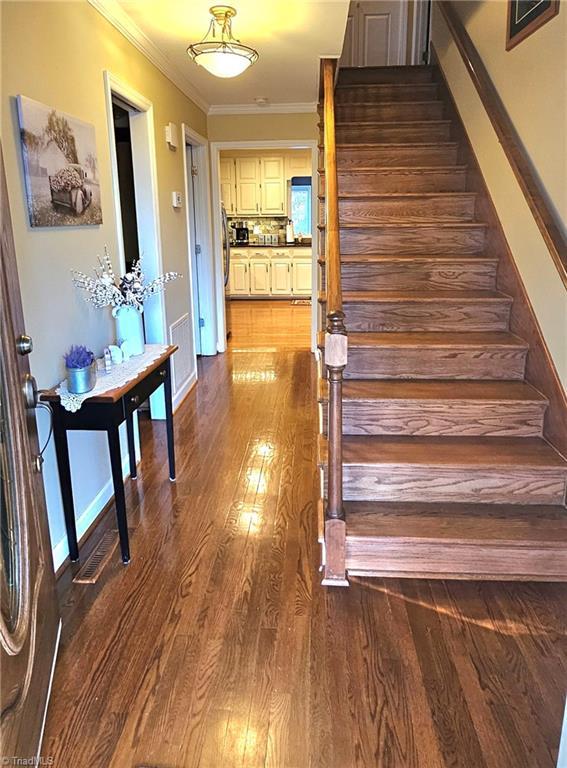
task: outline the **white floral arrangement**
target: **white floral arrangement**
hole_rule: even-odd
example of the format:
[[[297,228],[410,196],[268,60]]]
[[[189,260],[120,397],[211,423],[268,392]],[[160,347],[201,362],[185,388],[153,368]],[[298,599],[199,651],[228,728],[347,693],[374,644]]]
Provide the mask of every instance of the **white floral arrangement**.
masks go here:
[[[99,258],[99,267],[94,268],[94,277],[77,270],[72,271],[74,285],[88,294],[86,301],[99,309],[110,305],[114,310],[123,307],[132,307],[142,312],[144,302],[152,296],[164,290],[167,283],[181,276],[176,272],[167,272],[147,283],[143,272],[141,258],[134,263],[131,270],[118,279],[114,272],[107,248],[105,246],[104,256]]]

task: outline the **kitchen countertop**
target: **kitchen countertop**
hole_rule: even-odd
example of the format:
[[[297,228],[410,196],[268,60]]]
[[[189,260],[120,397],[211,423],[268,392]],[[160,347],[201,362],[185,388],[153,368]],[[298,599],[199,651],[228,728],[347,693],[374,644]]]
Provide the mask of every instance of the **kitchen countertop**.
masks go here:
[[[292,243],[294,244],[285,243],[276,245],[270,244],[252,244],[248,243],[242,244],[230,244],[230,248],[297,248],[311,248],[313,243],[309,242],[310,243]]]

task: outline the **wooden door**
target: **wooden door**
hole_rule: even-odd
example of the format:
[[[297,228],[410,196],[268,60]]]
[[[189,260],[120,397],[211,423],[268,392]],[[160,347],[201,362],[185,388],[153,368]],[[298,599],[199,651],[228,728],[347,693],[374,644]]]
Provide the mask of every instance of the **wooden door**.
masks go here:
[[[271,261],[271,291],[272,295],[290,295],[292,291],[291,268],[291,263],[290,259],[273,259]]]
[[[351,2],[340,66],[352,66],[363,67],[405,65],[408,6],[407,0],[368,0],[359,2]]]
[[[300,260],[295,259],[293,265],[293,294],[306,295],[311,295],[312,289],[312,276],[311,269],[312,265],[310,259]]]
[[[284,165],[282,157],[265,157],[261,159],[261,213],[268,215],[280,215],[284,214],[285,183],[284,176]]]
[[[230,295],[248,295],[250,292],[248,261],[237,261],[231,258],[230,267]]]
[[[258,158],[254,157],[248,158],[236,158],[236,203],[238,215],[257,215],[259,212],[260,175]]]
[[[236,199],[235,162],[233,158],[221,158],[219,163],[220,175],[220,183],[221,201],[224,205],[228,215],[236,213]]]
[[[39,451],[33,407],[33,392],[28,359],[29,343],[25,333],[3,161],[0,147],[0,171],[2,222],[0,285],[0,511],[1,518],[0,567],[0,728],[2,736],[2,755],[30,760],[38,755],[60,627],[43,485],[35,462]],[[30,407],[26,407],[25,390],[28,394]]]
[[[264,258],[265,259],[251,260],[250,263],[250,293],[253,295],[270,295],[270,262]]]

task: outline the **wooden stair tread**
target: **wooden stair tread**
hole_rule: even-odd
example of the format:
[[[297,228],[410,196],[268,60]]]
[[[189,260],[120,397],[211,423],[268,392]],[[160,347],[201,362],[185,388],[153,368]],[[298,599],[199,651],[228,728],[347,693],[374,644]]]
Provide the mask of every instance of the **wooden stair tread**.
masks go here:
[[[409,126],[417,126],[425,124],[430,126],[433,125],[441,125],[448,126],[452,125],[451,120],[443,119],[421,119],[411,121],[389,120],[391,121],[378,120],[336,120],[336,127],[345,127],[368,126],[378,127],[387,126],[399,128],[403,128]]]
[[[407,199],[414,199],[431,198],[435,199],[442,198],[472,198],[476,197],[476,192],[460,191],[450,192],[440,191],[438,192],[434,191],[432,192],[376,192],[344,193],[339,192],[338,199],[362,201],[384,200]],[[319,199],[324,199],[325,195],[318,195]]]
[[[405,263],[412,262],[426,263],[431,262],[447,263],[463,259],[468,263],[478,262],[476,263],[498,262],[498,258],[487,255],[464,255],[460,254],[453,256],[446,254],[429,254],[425,255],[401,254],[396,255],[390,254],[366,254],[349,254],[341,255],[341,263],[347,264],[397,262]],[[320,264],[325,264],[325,258],[321,256],[318,260]]]
[[[369,348],[376,347],[410,347],[414,348],[431,347],[499,347],[527,349],[528,345],[526,341],[508,332],[490,332],[449,333],[443,332],[359,332],[349,333],[348,342],[349,347]]]
[[[413,229],[417,228],[422,229],[439,229],[446,230],[456,229],[465,231],[477,229],[487,229],[488,225],[483,222],[463,222],[457,221],[453,222],[443,221],[430,221],[424,220],[406,223],[401,221],[399,222],[386,222],[380,223],[370,222],[366,223],[340,224],[340,229],[359,229],[371,229],[381,229],[398,230]],[[326,231],[326,225],[318,225],[319,231]]]
[[[435,380],[363,380],[349,379],[343,383],[343,400],[385,400],[398,399],[407,401],[418,400],[462,401],[469,400],[488,402],[515,401],[539,403],[546,406],[548,399],[527,382],[513,381],[462,381],[456,382]],[[324,385],[326,390],[327,382],[322,379]]]
[[[446,301],[473,302],[484,301],[513,302],[512,297],[498,291],[478,290],[459,290],[397,291],[379,291],[343,291],[343,302],[395,302],[399,301],[410,302],[439,302]],[[323,294],[319,301],[326,300]]]
[[[530,545],[535,543],[567,546],[567,508],[549,505],[474,504],[442,503],[432,504],[413,502],[361,502],[344,502],[347,524],[347,539],[402,539],[407,543],[425,541],[450,541],[455,543],[488,545],[492,542]]]
[[[378,102],[370,100],[354,101],[336,103],[338,107],[345,108],[355,106],[383,106],[388,107],[409,106],[419,106],[425,104],[439,104],[441,105],[445,103],[442,99],[423,99],[419,100],[410,100],[406,101],[396,100],[389,101],[385,100],[381,100]]]
[[[378,465],[391,465],[399,467],[417,466],[431,468],[494,469],[499,467],[520,468],[563,470],[567,473],[567,461],[551,446],[544,439],[536,437],[445,437],[344,435],[343,440],[343,465],[359,466]],[[322,460],[326,460],[326,439],[321,437],[322,442],[319,455]]]
[[[416,174],[431,173],[461,173],[467,170],[467,165],[450,165],[444,166],[440,165],[420,166],[387,166],[378,166],[358,167],[359,166],[345,168],[339,167],[337,171],[338,175],[361,174],[359,175],[382,173],[386,174],[399,173]],[[403,193],[392,193],[391,194],[400,195]],[[466,194],[475,194],[470,192]],[[454,194],[450,192],[447,194]]]

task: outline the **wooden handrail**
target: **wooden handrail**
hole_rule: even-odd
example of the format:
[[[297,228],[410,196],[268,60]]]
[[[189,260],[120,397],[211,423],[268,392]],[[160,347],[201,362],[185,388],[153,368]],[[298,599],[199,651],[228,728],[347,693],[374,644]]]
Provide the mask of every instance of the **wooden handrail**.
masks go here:
[[[325,230],[326,284],[327,315],[342,311],[342,298],[340,268],[340,259],[337,168],[335,127],[334,82],[337,61],[333,59],[322,59],[324,152],[325,186]]]
[[[480,56],[450,0],[437,0],[440,9],[497,135],[553,260],[563,282],[567,289],[567,241],[553,212],[545,198],[542,186],[532,170],[530,161],[511,120]]]
[[[323,59],[321,63],[320,93],[323,141],[324,186],[325,266],[326,322],[325,345],[325,360],[328,384],[328,431],[327,502],[325,512],[325,544],[326,554],[324,584],[346,585],[345,556],[346,530],[344,516],[343,495],[342,448],[342,392],[343,374],[347,361],[347,340],[342,303],[337,167],[336,151],[334,91],[337,62],[333,59]]]

